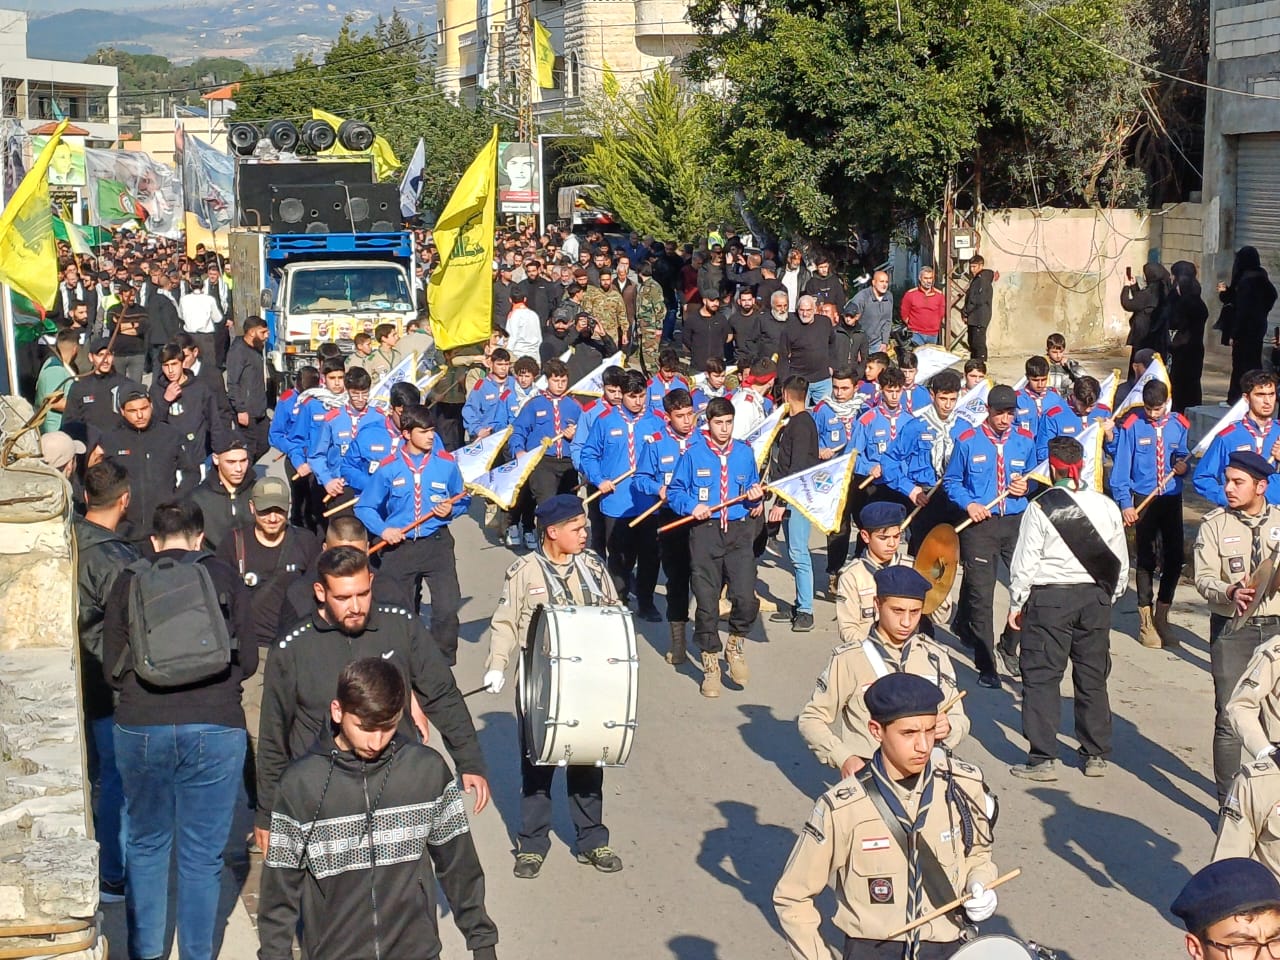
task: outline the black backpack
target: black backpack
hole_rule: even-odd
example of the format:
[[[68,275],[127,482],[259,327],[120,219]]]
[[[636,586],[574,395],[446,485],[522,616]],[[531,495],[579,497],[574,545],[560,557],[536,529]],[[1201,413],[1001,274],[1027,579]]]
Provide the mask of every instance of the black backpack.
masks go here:
[[[192,552],[178,559],[171,557],[137,561],[126,568],[133,573],[129,594],[129,641],[113,671],[117,680],[130,665],[139,680],[149,685],[164,688],[182,687],[212,679],[227,670],[237,646],[230,634],[223,610],[229,606],[229,597],[219,594],[202,560],[208,553]]]

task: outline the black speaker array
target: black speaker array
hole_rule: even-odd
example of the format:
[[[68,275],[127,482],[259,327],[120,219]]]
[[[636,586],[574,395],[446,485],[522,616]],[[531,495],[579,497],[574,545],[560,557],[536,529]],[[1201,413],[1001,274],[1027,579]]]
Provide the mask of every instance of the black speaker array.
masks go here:
[[[399,229],[402,220],[399,203],[399,189],[395,183],[356,183],[330,184],[276,184],[271,187],[270,229],[274,233],[296,233],[315,234],[336,233],[393,232]]]
[[[270,225],[272,214],[272,187],[281,184],[316,185],[333,185],[335,180],[342,180],[354,187],[371,184],[374,178],[372,161],[365,158],[339,161],[303,161],[283,163],[260,163],[236,162],[236,202],[240,226],[265,227]]]

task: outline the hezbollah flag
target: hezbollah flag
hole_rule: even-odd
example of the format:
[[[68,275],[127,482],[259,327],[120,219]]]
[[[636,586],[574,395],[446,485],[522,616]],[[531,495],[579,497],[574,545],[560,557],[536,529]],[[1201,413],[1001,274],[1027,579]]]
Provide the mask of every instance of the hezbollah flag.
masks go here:
[[[488,341],[492,324],[493,270],[498,128],[495,124],[491,138],[466,170],[436,223],[434,234],[440,261],[430,278],[428,289],[429,312],[437,349],[445,350]]]
[[[327,150],[321,152],[319,156],[359,156],[370,155],[373,161],[376,179],[381,182],[387,180],[401,165],[388,141],[380,135],[376,135],[371,149],[367,151],[354,151],[343,147],[340,142]],[[311,108],[312,119],[325,121],[337,131],[343,122],[342,118],[317,108]]]
[[[53,220],[47,176],[48,167],[68,122],[64,119],[58,126],[0,214],[0,280],[10,285],[15,291],[41,307],[51,306],[56,296],[58,281],[57,247],[53,231]]]
[[[534,51],[537,80],[539,88],[554,88],[555,84],[554,73],[555,54],[549,29],[541,21],[534,19]]]

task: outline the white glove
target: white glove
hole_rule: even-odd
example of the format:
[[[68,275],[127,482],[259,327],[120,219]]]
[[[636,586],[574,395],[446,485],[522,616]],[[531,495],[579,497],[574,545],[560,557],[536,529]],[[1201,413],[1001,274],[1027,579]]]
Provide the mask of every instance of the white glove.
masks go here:
[[[981,883],[975,882],[970,886],[970,898],[964,901],[962,905],[969,920],[975,923],[979,923],[988,919],[994,914],[997,904],[997,897],[994,891],[985,890]]]
[[[1259,751],[1255,756],[1255,761],[1260,762],[1269,759],[1277,748],[1273,745],[1269,744],[1267,747]]]
[[[494,694],[499,694],[505,686],[505,676],[502,670],[491,670],[486,672],[483,678],[483,682],[489,693]]]

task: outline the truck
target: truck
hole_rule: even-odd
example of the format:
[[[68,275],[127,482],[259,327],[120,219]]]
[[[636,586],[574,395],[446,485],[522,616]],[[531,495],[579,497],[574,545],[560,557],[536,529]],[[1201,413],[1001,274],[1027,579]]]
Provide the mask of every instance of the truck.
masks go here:
[[[345,354],[354,351],[354,336],[389,322],[402,334],[408,321],[417,316],[414,293],[415,253],[412,233],[283,233],[247,228],[231,230],[229,248],[237,318],[260,314],[268,323],[267,359],[277,391],[290,384],[298,367],[315,363],[320,342],[335,341]]]

